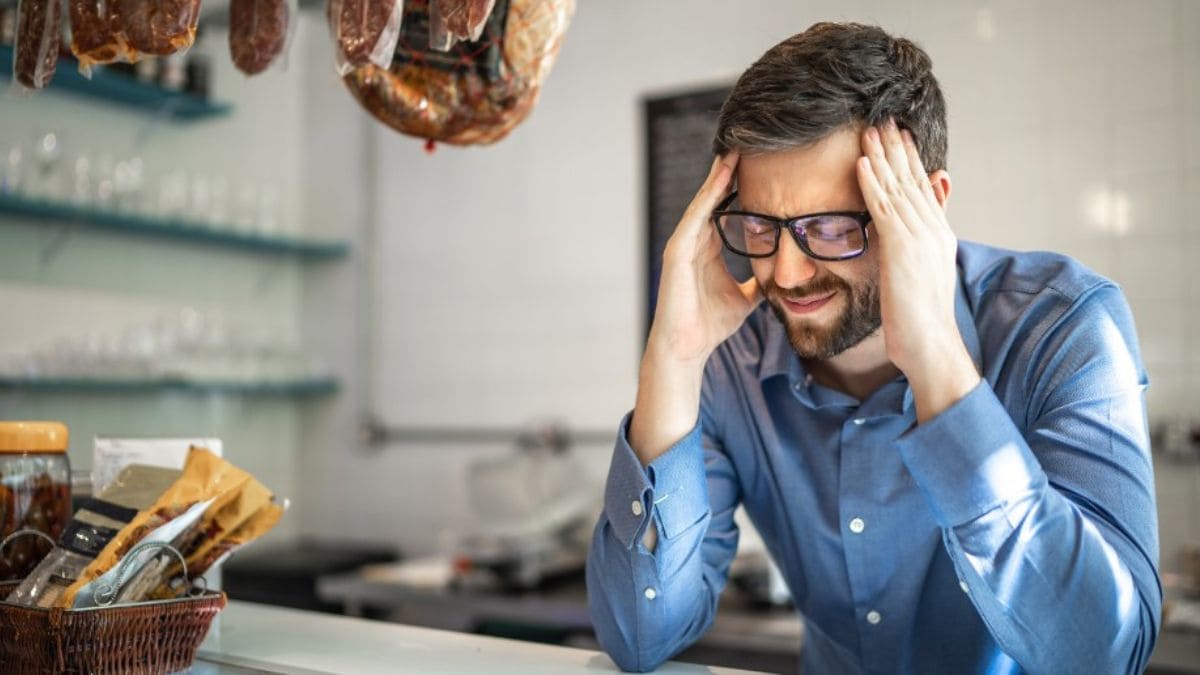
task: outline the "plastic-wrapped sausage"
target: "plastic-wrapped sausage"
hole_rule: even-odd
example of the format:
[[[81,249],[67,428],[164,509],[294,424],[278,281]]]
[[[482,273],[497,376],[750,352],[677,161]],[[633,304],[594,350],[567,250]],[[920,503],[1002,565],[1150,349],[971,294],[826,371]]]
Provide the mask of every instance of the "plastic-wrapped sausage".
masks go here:
[[[137,54],[130,49],[124,38],[117,0],[69,0],[68,10],[72,39],[71,50],[78,60],[82,71],[87,72],[92,65],[110,63],[120,60],[133,61],[137,60]]]
[[[457,145],[494,143],[504,137],[530,113],[557,55],[574,9],[574,0],[500,0],[479,41],[456,46],[450,54],[418,49],[427,43],[429,18],[424,0],[407,1],[404,37],[389,70],[372,65],[361,67],[344,77],[344,82],[361,104],[378,119],[401,133]],[[486,61],[489,53],[497,56],[495,64]]]
[[[200,0],[117,0],[124,35],[130,46],[139,52],[161,56],[169,55],[188,48],[193,44],[199,16]]]
[[[458,41],[475,41],[479,40],[487,20],[495,5],[495,0],[429,0],[430,26],[429,48],[445,51]]]
[[[399,35],[404,7],[404,0],[330,0],[328,7],[329,18],[337,47],[337,65],[339,74],[344,75],[358,67],[373,64],[385,68],[390,65]]]
[[[290,9],[286,0],[231,0],[229,41],[231,56],[234,63],[244,74],[253,75],[263,71],[284,51],[287,39]]]
[[[33,89],[43,89],[55,75],[61,42],[62,0],[18,0],[14,68],[14,77],[20,84]]]

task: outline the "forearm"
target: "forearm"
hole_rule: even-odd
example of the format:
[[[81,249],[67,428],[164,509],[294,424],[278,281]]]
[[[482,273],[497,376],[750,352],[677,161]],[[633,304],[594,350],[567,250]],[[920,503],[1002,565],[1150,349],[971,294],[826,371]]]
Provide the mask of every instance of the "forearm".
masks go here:
[[[956,332],[951,342],[944,346],[930,346],[921,365],[911,369],[912,373],[906,373],[913,393],[913,400],[918,424],[923,424],[934,418],[971,392],[979,383],[981,378],[960,336]]]
[[[674,445],[696,426],[699,410],[704,361],[679,361],[664,355],[651,341],[643,358],[639,374],[638,390],[634,412],[629,428],[629,442],[643,465],[647,466]]]

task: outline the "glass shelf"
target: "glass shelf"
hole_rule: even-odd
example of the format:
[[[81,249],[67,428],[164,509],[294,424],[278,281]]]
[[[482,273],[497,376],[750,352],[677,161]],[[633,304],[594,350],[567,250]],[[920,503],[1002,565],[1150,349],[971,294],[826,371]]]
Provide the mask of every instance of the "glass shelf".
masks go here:
[[[142,235],[196,242],[269,254],[294,254],[306,259],[331,259],[345,256],[349,250],[349,245],[342,241],[309,239],[284,235],[267,234],[236,230],[231,226],[220,227],[178,220],[162,220],[140,215],[111,212],[12,195],[0,194],[0,217],[6,214],[88,226]]]
[[[107,71],[103,66],[93,68],[91,80],[78,73],[78,63],[72,58],[60,58],[55,74],[47,89],[68,92],[107,101],[116,104],[156,113],[169,109],[171,118],[180,121],[191,121],[227,115],[233,109],[229,104],[208,101],[187,93],[174,91],[140,81],[123,73]],[[0,45],[0,77],[11,78],[13,69],[14,51],[12,45]]]
[[[163,377],[132,377],[128,378],[106,377],[66,377],[42,378],[0,377],[0,393],[9,392],[110,393],[154,393],[177,392],[196,394],[227,394],[274,397],[303,397],[329,395],[338,390],[338,381],[331,377],[323,377],[273,381],[207,380]]]

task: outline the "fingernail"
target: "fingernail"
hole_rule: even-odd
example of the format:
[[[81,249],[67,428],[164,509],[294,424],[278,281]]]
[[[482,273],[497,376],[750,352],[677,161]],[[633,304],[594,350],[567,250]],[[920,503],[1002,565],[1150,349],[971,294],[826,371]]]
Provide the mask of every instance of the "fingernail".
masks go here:
[[[878,142],[880,137],[878,129],[875,127],[870,127],[867,132],[868,138],[873,142]]]
[[[889,117],[887,123],[890,130],[897,130],[898,127],[896,123],[895,118]]]

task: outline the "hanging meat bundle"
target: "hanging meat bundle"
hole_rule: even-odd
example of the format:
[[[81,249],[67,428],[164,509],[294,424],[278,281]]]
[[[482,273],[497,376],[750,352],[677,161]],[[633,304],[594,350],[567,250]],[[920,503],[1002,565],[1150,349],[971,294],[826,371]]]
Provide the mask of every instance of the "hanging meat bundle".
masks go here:
[[[389,68],[369,64],[357,67],[344,76],[344,82],[360,103],[375,117],[397,131],[422,138],[458,145],[487,144],[501,140],[530,113],[559,50],[574,7],[574,0],[496,0],[490,14],[483,14],[492,1],[472,0],[409,0],[405,3],[400,38]],[[445,38],[434,30],[435,25],[456,37],[468,40],[441,51]],[[339,34],[341,18],[331,10],[330,17],[334,34]]]

